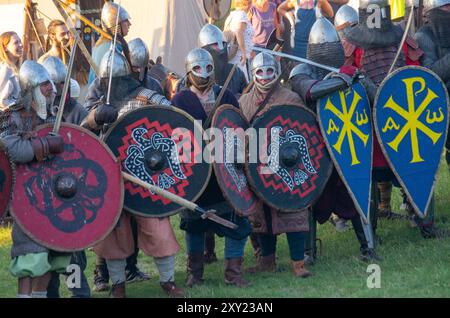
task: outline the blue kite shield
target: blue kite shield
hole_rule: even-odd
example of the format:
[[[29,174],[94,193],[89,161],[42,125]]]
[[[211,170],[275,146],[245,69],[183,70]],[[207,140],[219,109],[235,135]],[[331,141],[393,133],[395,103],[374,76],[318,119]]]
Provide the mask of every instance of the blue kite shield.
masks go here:
[[[372,129],[370,104],[365,89],[360,83],[357,83],[350,88],[344,91],[338,91],[317,101],[317,112],[322,133],[329,152],[337,170],[348,190],[358,211],[365,223],[369,223],[370,198],[371,190],[372,162],[373,136]]]
[[[448,126],[448,110],[449,98],[445,85],[436,74],[425,68],[415,66],[401,68],[395,71],[384,80],[377,93],[374,110],[375,129],[383,151],[393,171],[406,193],[417,215],[422,218],[426,217],[433,192],[437,173],[447,134]]]

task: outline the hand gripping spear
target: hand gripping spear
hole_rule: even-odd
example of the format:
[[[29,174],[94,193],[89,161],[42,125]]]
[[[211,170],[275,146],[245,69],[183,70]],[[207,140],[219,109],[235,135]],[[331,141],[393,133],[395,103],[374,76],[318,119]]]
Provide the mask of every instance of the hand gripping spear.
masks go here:
[[[204,219],[208,219],[229,228],[235,229],[239,226],[231,222],[216,215],[214,210],[206,210],[200,207],[196,204],[185,199],[168,191],[153,185],[147,183],[127,173],[122,171],[122,175],[124,179],[136,184],[149,190],[194,212],[200,213],[203,220]],[[112,78],[114,63],[114,55],[117,43],[117,35],[118,31],[119,17],[121,6],[120,1],[119,3],[116,21],[114,40],[112,48],[111,64],[109,77],[109,81],[106,104],[110,106],[110,98],[112,82]]]

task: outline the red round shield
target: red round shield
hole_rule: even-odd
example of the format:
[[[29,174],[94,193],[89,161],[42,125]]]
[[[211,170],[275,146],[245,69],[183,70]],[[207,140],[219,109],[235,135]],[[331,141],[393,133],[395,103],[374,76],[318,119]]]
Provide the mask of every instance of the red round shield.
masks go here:
[[[0,219],[2,218],[6,211],[8,207],[13,189],[14,171],[14,166],[10,160],[5,147],[0,140]]]
[[[255,120],[253,124],[255,135],[249,139],[248,150],[248,161],[246,165],[246,171],[249,182],[255,194],[271,207],[287,212],[295,212],[310,206],[320,197],[332,172],[333,166],[314,114],[303,106],[297,105],[276,105],[270,107],[267,111]]]
[[[260,207],[261,203],[257,197],[250,188],[244,171],[245,155],[245,133],[249,125],[239,109],[231,105],[222,105],[215,113],[212,122],[212,127],[216,129],[214,135],[218,134],[220,139],[214,145],[216,146],[213,164],[214,171],[220,188],[225,198],[236,211],[243,215],[247,216],[252,214]]]
[[[64,123],[61,127],[59,134],[64,138],[65,144],[63,153],[43,162],[34,162],[23,165],[17,165],[15,190],[11,204],[11,213],[22,230],[37,242],[53,250],[64,252],[71,252],[85,249],[94,245],[106,237],[115,226],[120,216],[123,205],[123,185],[120,164],[103,142],[90,132],[75,125]],[[37,128],[37,135],[43,137],[52,131],[52,125],[44,125]]]

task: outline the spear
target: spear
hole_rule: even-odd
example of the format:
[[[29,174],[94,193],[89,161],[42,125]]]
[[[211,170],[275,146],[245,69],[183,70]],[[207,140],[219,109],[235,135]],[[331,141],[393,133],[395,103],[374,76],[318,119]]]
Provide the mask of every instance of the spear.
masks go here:
[[[282,57],[301,62],[327,70],[331,72],[339,73],[340,71],[339,69],[329,66],[314,62],[310,60],[306,59],[280,52],[278,52],[257,47],[252,48],[257,52],[262,52],[276,56]]]

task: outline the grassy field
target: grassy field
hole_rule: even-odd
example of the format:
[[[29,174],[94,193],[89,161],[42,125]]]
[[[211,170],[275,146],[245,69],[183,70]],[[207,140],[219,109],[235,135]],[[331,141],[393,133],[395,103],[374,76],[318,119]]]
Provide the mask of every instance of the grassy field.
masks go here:
[[[318,235],[323,242],[323,248],[318,262],[310,268],[314,276],[307,279],[293,279],[285,236],[281,236],[278,245],[278,262],[282,272],[274,274],[261,274],[247,277],[252,283],[251,287],[242,289],[226,286],[223,281],[223,239],[217,239],[217,250],[220,261],[205,268],[205,282],[203,286],[187,290],[187,297],[216,297],[220,298],[233,297],[265,298],[296,297],[329,297],[333,298],[352,297],[450,297],[450,239],[440,240],[423,240],[417,229],[411,228],[407,221],[380,220],[379,233],[383,241],[378,250],[383,259],[379,264],[381,268],[381,289],[371,289],[367,288],[367,265],[359,260],[359,247],[352,230],[341,233],[336,232],[330,224],[319,226]],[[16,280],[11,277],[8,271],[10,244],[10,229],[0,229],[0,297],[14,297],[16,293]],[[140,254],[139,263],[140,268],[151,275],[151,280],[147,282],[130,284],[127,290],[129,297],[165,297],[158,284],[157,272],[152,260]],[[437,204],[436,217],[438,225],[449,228],[450,206],[449,190],[450,180],[446,165],[442,163],[436,188],[437,196]],[[180,286],[184,285],[186,256],[181,251],[176,257],[176,280]],[[91,284],[95,257],[93,253],[88,251],[89,266],[86,272]],[[179,218],[176,216],[172,218],[180,242],[184,251],[184,233],[178,229]],[[247,243],[246,252],[246,267],[254,262],[251,246]],[[399,211],[400,195],[397,189],[394,194],[394,208]],[[108,293],[93,293],[93,297],[108,297]],[[62,296],[69,297],[67,289],[62,286]]]

